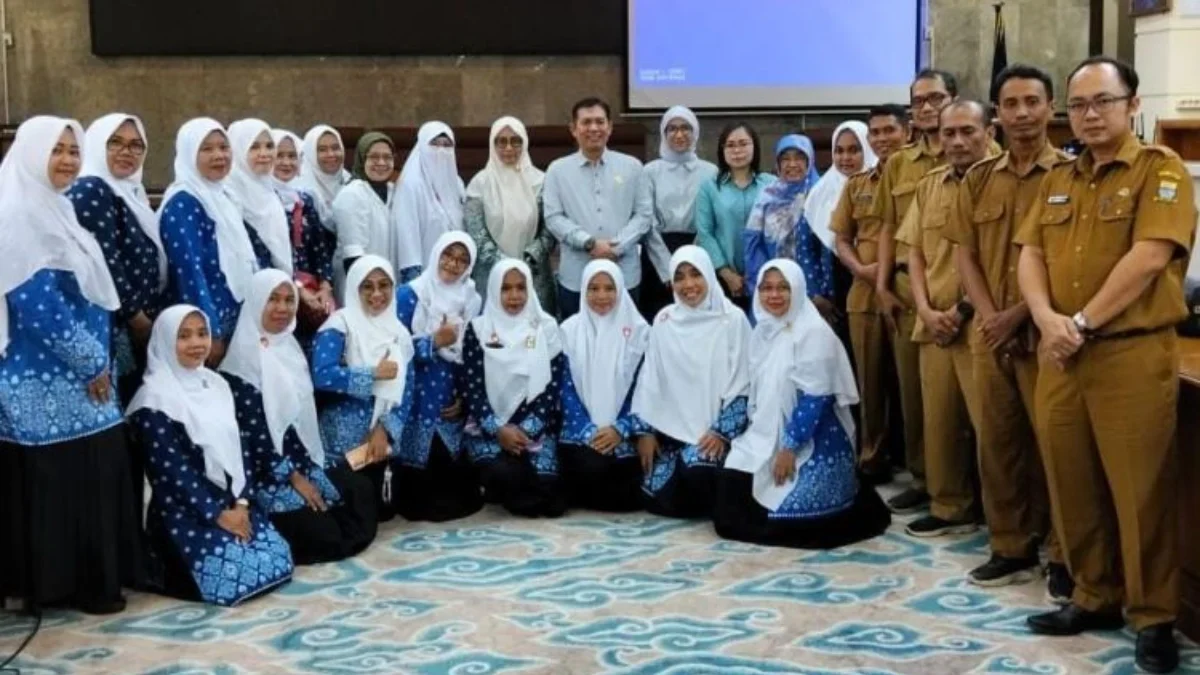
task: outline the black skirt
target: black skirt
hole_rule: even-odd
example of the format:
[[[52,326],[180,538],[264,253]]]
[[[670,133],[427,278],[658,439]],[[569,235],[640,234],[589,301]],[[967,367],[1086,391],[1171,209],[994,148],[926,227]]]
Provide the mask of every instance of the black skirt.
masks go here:
[[[453,456],[439,435],[435,433],[426,468],[419,468],[397,464],[393,467],[392,504],[397,514],[409,521],[445,522],[467,517],[479,511],[483,505],[481,490],[474,470],[464,458]]]
[[[291,548],[295,564],[304,565],[342,560],[363,551],[374,540],[377,528],[376,506],[373,494],[373,485],[370,479],[346,469],[326,469],[326,474],[341,495],[343,501],[323,512],[314,511],[306,507],[292,511],[269,514],[270,520]]]
[[[853,505],[839,513],[814,519],[770,519],[766,508],[755,500],[752,493],[753,476],[749,473],[723,468],[718,478],[718,494],[716,511],[713,520],[716,531],[723,538],[771,546],[805,549],[829,549],[849,545],[878,536],[888,529],[891,521],[890,512],[875,490],[865,485],[861,487]]]
[[[556,518],[563,515],[569,507],[558,477],[538,474],[528,456],[518,456],[502,451],[494,459],[480,464],[478,468],[479,479],[484,491],[485,500],[502,506],[512,514],[524,517],[539,517]]]
[[[668,305],[674,302],[673,292],[662,282],[649,257],[649,247],[643,244],[641,253],[642,275],[638,305],[639,309],[648,322],[652,322],[659,311]],[[662,233],[662,238],[668,249],[672,254],[684,245],[693,244],[696,237],[695,233],[672,232]]]
[[[589,447],[571,444],[562,444],[557,450],[571,506],[587,509],[611,512],[628,512],[641,510],[643,498],[641,488],[643,478],[640,460],[637,456],[618,458],[613,455],[602,455]]]
[[[32,447],[0,443],[0,544],[5,552],[0,558],[0,596],[24,598],[30,610],[53,604],[67,604],[84,609],[119,602],[122,586],[143,586],[145,574],[141,548],[140,516],[134,505],[124,424],[87,437],[45,446]]]

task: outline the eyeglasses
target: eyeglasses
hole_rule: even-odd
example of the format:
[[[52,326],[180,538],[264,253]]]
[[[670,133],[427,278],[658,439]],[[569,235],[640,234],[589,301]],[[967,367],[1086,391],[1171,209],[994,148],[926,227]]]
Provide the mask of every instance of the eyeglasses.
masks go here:
[[[132,155],[136,157],[142,156],[146,151],[146,146],[141,140],[136,140],[126,143],[121,140],[116,138],[111,138],[106,144],[106,148],[109,153],[118,154],[124,151],[128,151]]]
[[[724,144],[725,149],[733,150],[749,148],[753,146],[753,142],[749,140],[743,140],[741,141],[729,141]]]
[[[683,134],[690,135],[693,130],[691,126],[686,124],[680,125],[671,124],[665,128],[665,133],[668,135]]]
[[[365,157],[367,161],[373,163],[390,163],[394,161],[394,155],[390,154],[369,154]]]
[[[936,92],[923,96],[912,96],[910,102],[911,108],[915,110],[920,110],[927,104],[933,107],[938,108],[950,98],[948,94],[940,92]]]
[[[466,268],[470,263],[470,259],[466,256],[460,256],[452,254],[444,254],[440,257],[444,264],[450,265],[451,264],[457,268]]]
[[[508,148],[519,149],[523,147],[524,143],[522,138],[516,136],[512,137],[497,137],[494,143],[497,148]]]
[[[1099,114],[1104,114],[1111,111],[1118,102],[1130,100],[1133,97],[1129,95],[1123,96],[1114,96],[1103,94],[1091,100],[1072,100],[1067,103],[1067,110],[1070,115],[1084,115],[1089,108],[1093,109]]]

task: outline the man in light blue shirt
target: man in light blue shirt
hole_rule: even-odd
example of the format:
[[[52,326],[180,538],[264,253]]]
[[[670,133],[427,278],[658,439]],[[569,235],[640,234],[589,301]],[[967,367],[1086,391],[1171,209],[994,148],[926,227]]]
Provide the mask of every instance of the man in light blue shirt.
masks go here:
[[[544,213],[546,225],[562,245],[558,277],[558,306],[561,320],[571,316],[579,310],[583,267],[592,259],[606,258],[614,261],[620,266],[630,293],[636,298],[641,279],[641,267],[638,244],[650,229],[653,208],[649,193],[639,189],[643,173],[642,163],[634,157],[608,149],[606,145],[612,130],[609,104],[597,98],[586,98],[573,106],[571,130],[580,149],[577,153],[556,160],[548,167],[543,186]]]

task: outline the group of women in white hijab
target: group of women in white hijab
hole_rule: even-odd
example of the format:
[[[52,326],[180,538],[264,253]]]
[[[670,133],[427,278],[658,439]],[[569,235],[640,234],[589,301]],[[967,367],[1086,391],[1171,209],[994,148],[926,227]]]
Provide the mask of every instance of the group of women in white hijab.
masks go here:
[[[454,167],[452,130],[439,122],[424,125],[398,185],[394,185],[395,144],[381,133],[362,136],[348,177],[340,136],[329,126],[314,127],[303,138],[250,118],[225,127],[206,117],[186,122],[176,139],[175,178],[155,214],[140,178],[149,145],[140,119],[123,113],[104,116],[85,131],[73,120],[41,116],[23,123],[0,169],[0,251],[10,263],[0,271],[0,538],[13,554],[0,559],[0,595],[23,597],[33,607],[64,601],[97,614],[123,609],[121,586],[137,585],[217,604],[235,604],[288,581],[294,565],[352,557],[372,543],[380,519],[447,521],[468,516],[492,501],[521,516],[555,517],[574,507],[713,518],[723,536],[783,545],[830,546],[878,534],[888,523],[876,494],[856,483],[849,407],[857,400],[846,357],[812,301],[801,267],[786,256],[757,266],[756,328],[723,291],[709,255],[682,237],[693,198],[712,171],[695,157],[696,118],[683,108],[664,116],[663,162],[650,182],[662,223],[650,253],[674,252],[665,267],[671,301],[649,323],[636,309],[617,265],[595,260],[583,271],[584,307],[561,325],[543,305],[553,286],[540,203],[541,174],[529,160],[527,132],[518,120],[503,117],[492,127],[489,165],[464,189]],[[144,553],[137,503],[144,474],[151,484]]]

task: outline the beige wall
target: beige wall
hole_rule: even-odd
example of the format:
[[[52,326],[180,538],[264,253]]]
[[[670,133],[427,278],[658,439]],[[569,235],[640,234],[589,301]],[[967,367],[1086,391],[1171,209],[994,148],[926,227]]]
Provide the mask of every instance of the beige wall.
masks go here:
[[[90,52],[87,0],[4,0],[14,45],[9,51],[10,112],[13,123],[39,112],[67,114],[87,122],[113,109],[139,113],[145,118],[152,146],[148,164],[148,182],[159,185],[168,179],[173,132],[188,118],[203,113],[227,122],[250,114],[301,133],[315,121],[349,125],[412,125],[435,117],[454,125],[488,125],[498,114],[514,114],[530,125],[565,123],[572,101],[593,93],[616,103],[622,100],[621,60],[616,57],[507,58],[490,57],[440,58],[96,58]],[[1061,81],[1072,63],[1086,55],[1088,0],[1007,0],[1009,61],[1022,60],[1044,65]],[[936,63],[961,75],[965,94],[985,96],[992,55],[992,3],[979,0],[930,0],[934,20],[933,55]],[[801,124],[828,124],[828,119],[782,115],[754,119],[768,140]],[[715,119],[705,123],[707,145],[723,121]],[[640,118],[656,132],[656,120]]]

